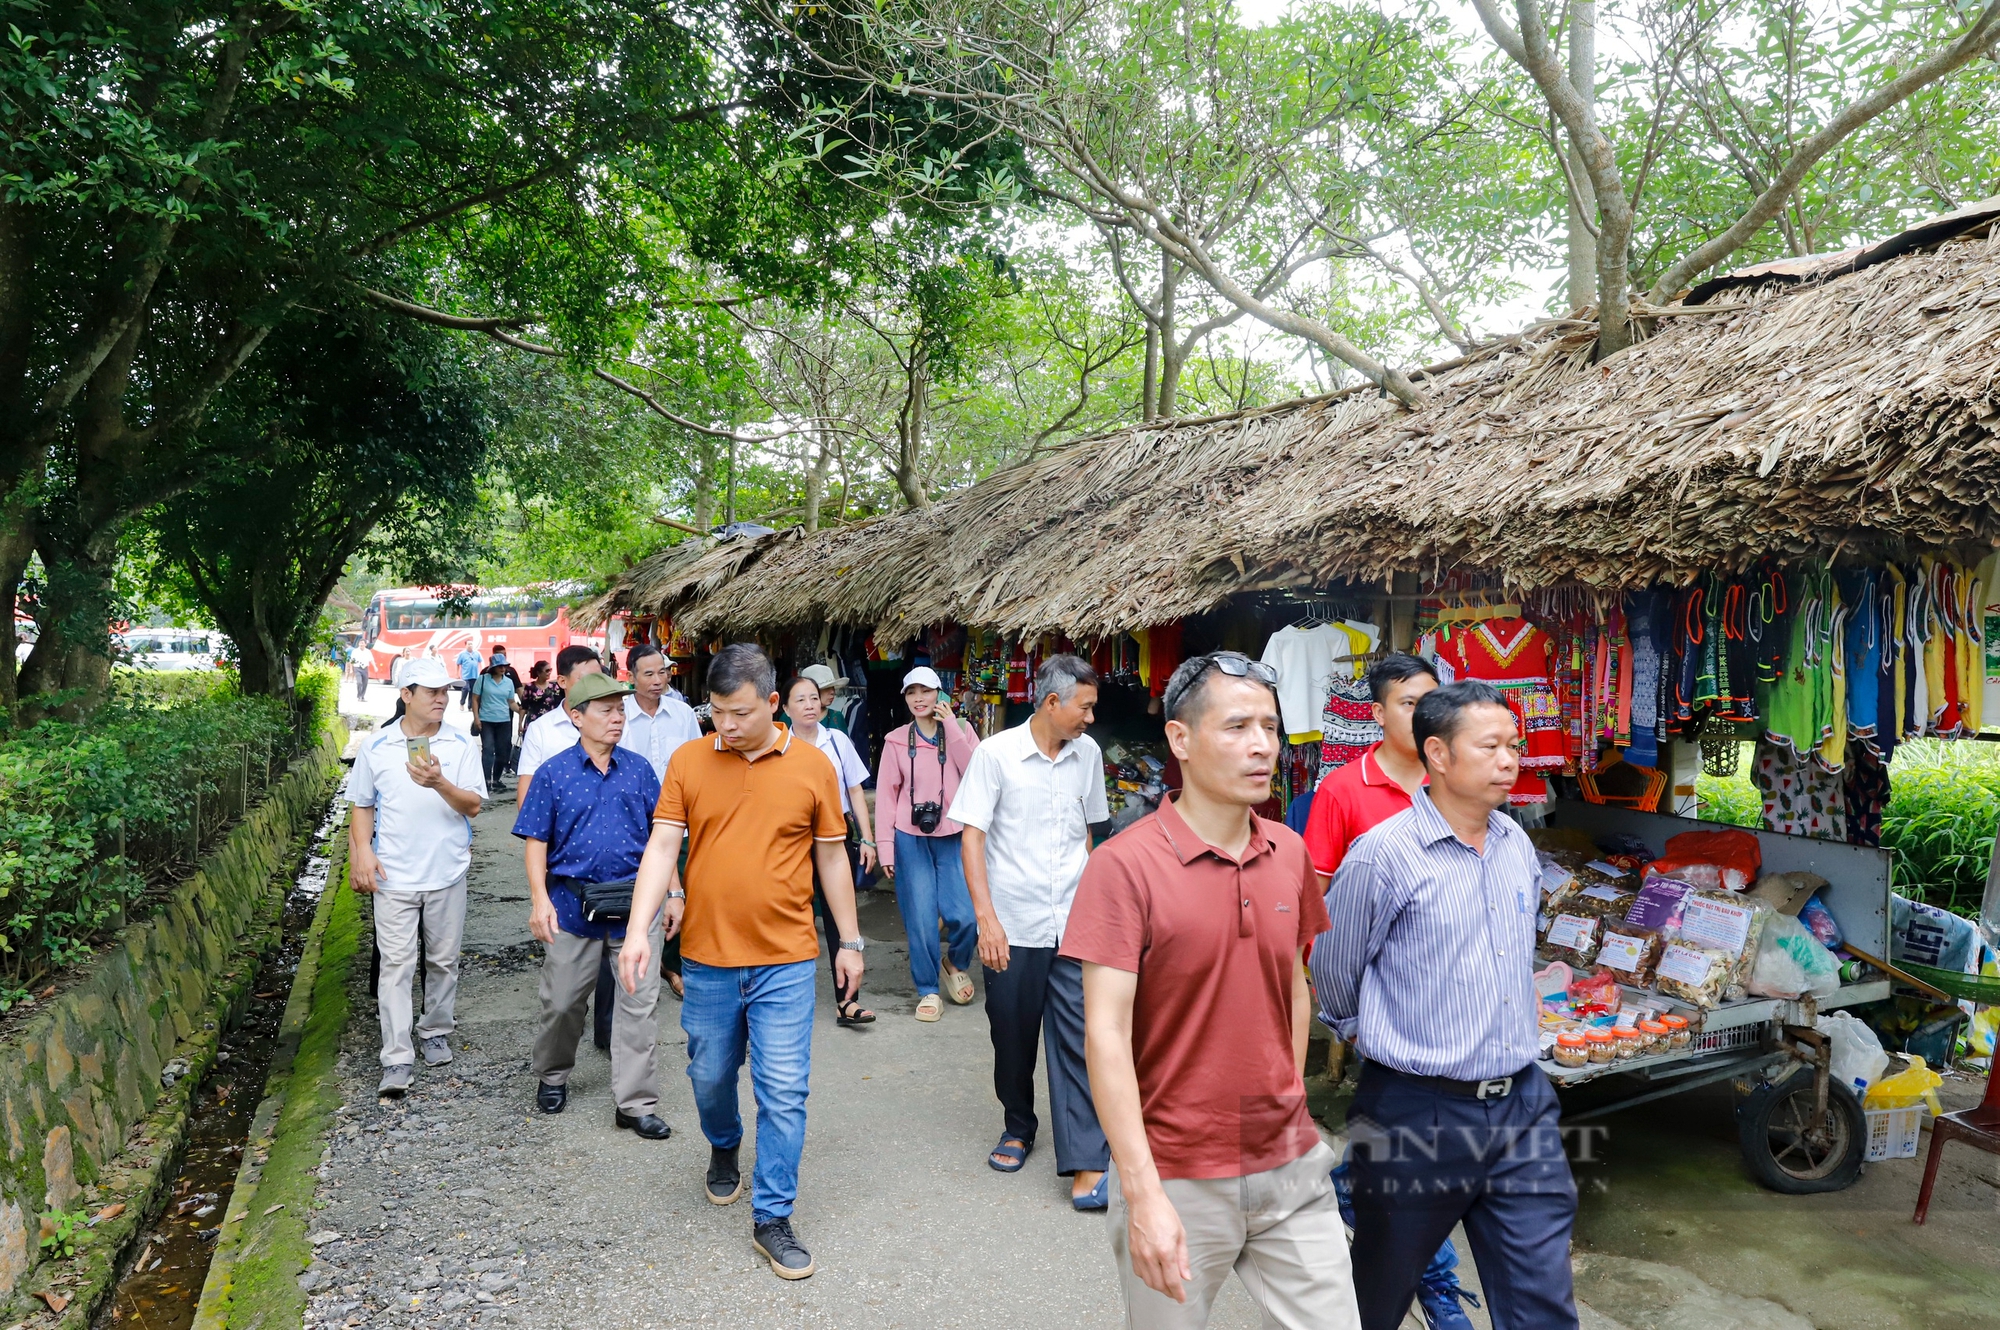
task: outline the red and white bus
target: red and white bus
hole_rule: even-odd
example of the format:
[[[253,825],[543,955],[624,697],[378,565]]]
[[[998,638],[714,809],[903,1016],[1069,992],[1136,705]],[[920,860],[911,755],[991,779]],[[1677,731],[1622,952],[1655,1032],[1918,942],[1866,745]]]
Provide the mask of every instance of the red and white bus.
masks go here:
[[[365,663],[371,681],[389,682],[396,657],[432,655],[445,662],[453,678],[459,677],[454,659],[468,643],[484,657],[500,647],[524,680],[537,660],[553,662],[558,652],[573,643],[601,647],[601,639],[572,632],[563,598],[584,590],[580,585],[544,584],[536,586],[480,589],[475,587],[408,587],[377,591],[363,614],[359,660]],[[447,596],[464,605],[446,612],[442,603]]]

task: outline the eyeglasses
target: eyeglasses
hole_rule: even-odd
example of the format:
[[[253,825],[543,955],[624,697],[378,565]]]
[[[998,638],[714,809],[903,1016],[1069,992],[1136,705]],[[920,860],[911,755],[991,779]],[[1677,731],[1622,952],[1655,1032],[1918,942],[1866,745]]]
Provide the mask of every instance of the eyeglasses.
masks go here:
[[[1279,677],[1275,667],[1265,662],[1253,660],[1239,652],[1217,651],[1195,659],[1201,662],[1200,668],[1189,673],[1178,687],[1169,687],[1162,699],[1165,718],[1172,719],[1178,711],[1180,702],[1204,680],[1211,669],[1230,677],[1254,679],[1275,690]]]

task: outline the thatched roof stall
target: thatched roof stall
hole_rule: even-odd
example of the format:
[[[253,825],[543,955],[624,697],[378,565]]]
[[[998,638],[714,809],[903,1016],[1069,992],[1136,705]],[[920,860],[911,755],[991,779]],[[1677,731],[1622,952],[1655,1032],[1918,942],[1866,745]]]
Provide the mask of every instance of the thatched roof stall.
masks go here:
[[[699,597],[712,594],[745,569],[771,547],[797,542],[804,532],[797,527],[761,534],[739,534],[717,539],[685,540],[637,563],[614,582],[605,593],[579,607],[570,620],[583,632],[594,632],[619,612],[668,616]]]
[[[1140,426],[1058,447],[920,510],[799,539],[793,532],[717,545],[690,559],[681,547],[638,565],[600,604],[674,614],[695,631],[767,631],[826,621],[907,631],[948,620],[1026,634],[1055,630],[1082,638],[1201,614],[1240,592],[1474,567],[1524,589],[1572,580],[1612,588],[1746,568],[1764,556],[1824,562],[1837,554],[1978,556],[2000,540],[2000,237],[1989,238],[1999,199],[1861,251],[1749,270],[1695,291],[1709,303],[1674,307],[1647,341],[1599,366],[1590,363],[1591,329],[1559,321],[1421,374],[1429,406],[1415,414],[1364,389],[1229,415]]]

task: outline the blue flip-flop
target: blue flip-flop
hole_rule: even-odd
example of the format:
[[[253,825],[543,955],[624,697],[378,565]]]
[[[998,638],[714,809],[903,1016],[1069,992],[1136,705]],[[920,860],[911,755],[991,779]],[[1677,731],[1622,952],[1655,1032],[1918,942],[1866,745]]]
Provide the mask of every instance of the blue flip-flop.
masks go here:
[[[1032,1149],[1032,1142],[1022,1142],[1020,1138],[1003,1136],[998,1144],[989,1153],[987,1162],[992,1169],[1004,1173],[1016,1173],[1024,1167],[1026,1158]],[[994,1155],[1014,1161],[1009,1166],[996,1162]]]
[[[1103,1211],[1108,1208],[1108,1189],[1109,1175],[1107,1171],[1091,1191],[1079,1196],[1072,1196],[1073,1208],[1080,1212],[1092,1212]]]

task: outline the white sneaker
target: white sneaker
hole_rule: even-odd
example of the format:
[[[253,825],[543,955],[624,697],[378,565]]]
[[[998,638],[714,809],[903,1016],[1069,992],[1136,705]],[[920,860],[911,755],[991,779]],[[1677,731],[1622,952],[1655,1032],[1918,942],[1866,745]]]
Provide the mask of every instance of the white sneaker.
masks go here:
[[[384,1067],[377,1095],[387,1098],[402,1098],[414,1082],[414,1063],[402,1063]]]
[[[453,1053],[446,1036],[439,1035],[425,1038],[421,1041],[420,1049],[425,1065],[434,1067],[450,1063],[453,1059]]]

